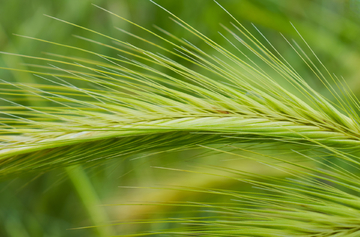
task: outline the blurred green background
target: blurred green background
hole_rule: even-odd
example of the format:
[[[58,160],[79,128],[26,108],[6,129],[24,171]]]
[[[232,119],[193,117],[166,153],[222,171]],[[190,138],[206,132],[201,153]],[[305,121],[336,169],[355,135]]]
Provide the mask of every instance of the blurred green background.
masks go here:
[[[273,175],[282,175],[256,163],[221,154],[215,154],[206,150],[197,149],[189,151],[168,152],[160,154],[144,154],[87,165],[54,170],[44,174],[25,174],[21,177],[12,177],[0,182],[0,236],[18,237],[23,236],[107,236],[160,228],[157,224],[141,225],[127,225],[104,227],[100,225],[134,220],[167,216],[175,217],[176,210],[158,206],[114,206],[104,207],[103,204],[109,204],[156,201],[162,202],[181,201],[221,201],[217,197],[204,194],[192,194],[180,190],[158,189],[132,189],[118,187],[123,186],[143,187],[171,185],[207,187],[245,190],[250,187],[241,185],[230,178],[220,178],[206,175],[155,168],[153,167],[174,167],[179,169],[196,170],[207,165],[218,165],[232,167],[240,167],[245,170]],[[154,24],[201,47],[202,42],[171,21],[168,13],[146,0],[30,0],[26,1],[14,0],[1,0],[0,5],[0,51],[37,56],[44,56],[43,52],[48,52],[81,57],[87,56],[82,52],[16,36],[14,34],[24,35],[79,47],[110,56],[117,57],[116,51],[72,37],[78,35],[103,42],[108,41],[92,33],[46,17],[44,13],[86,27],[151,50],[150,46],[119,31],[115,27],[121,28],[167,47],[164,43],[142,30],[95,7],[92,3],[109,10],[155,32]],[[295,54],[281,36],[280,32],[290,40],[302,42],[290,23],[294,24],[299,31],[330,71],[344,77],[356,94],[360,94],[359,66],[360,62],[360,1],[356,0],[217,0],[236,18],[258,37],[262,38],[251,25],[252,22],[279,50],[310,84],[323,93],[327,93],[322,84],[315,79],[311,72]],[[219,23],[229,26],[233,21],[215,2],[208,0],[157,0],[157,2],[220,44],[230,46],[218,32],[226,33]],[[0,79],[28,83],[41,82],[30,73],[0,70]],[[0,55],[0,66],[28,70],[31,61],[8,55]],[[82,229],[75,228],[95,225],[99,227]],[[181,216],[182,209],[176,216]]]

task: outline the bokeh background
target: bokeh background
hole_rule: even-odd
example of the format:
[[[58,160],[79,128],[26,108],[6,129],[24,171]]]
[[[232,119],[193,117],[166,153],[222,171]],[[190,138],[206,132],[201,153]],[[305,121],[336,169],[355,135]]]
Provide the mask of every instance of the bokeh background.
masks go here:
[[[187,192],[175,188],[169,189],[161,187],[191,186],[209,188],[222,188],[238,190],[245,190],[250,188],[230,178],[221,178],[204,174],[203,168],[210,165],[218,165],[232,167],[240,167],[244,170],[277,176],[284,175],[253,162],[228,155],[215,153],[208,150],[195,149],[188,151],[176,151],[157,154],[140,154],[99,163],[53,170],[43,174],[25,174],[20,177],[10,177],[0,181],[0,236],[18,237],[49,236],[105,236],[165,228],[169,228],[156,223],[124,225],[116,224],[141,219],[167,217],[181,217],[183,213],[192,213],[190,209],[159,206],[114,205],[139,202],[206,201],[222,201],[220,196]],[[48,52],[79,57],[87,57],[83,52],[17,36],[23,35],[80,47],[117,58],[117,51],[73,37],[75,35],[101,41],[105,39],[88,31],[80,29],[44,16],[45,14],[74,23],[151,50],[150,46],[116,29],[118,27],[167,47],[163,42],[140,29],[92,5],[96,4],[156,32],[154,25],[162,28],[201,47],[203,43],[172,21],[167,13],[147,0],[26,0],[0,0],[0,51],[44,57],[44,52]],[[360,0],[217,0],[237,19],[260,39],[252,23],[271,41],[305,79],[320,92],[326,95],[327,91],[287,44],[279,33],[304,45],[291,23],[294,25],[330,71],[344,77],[356,95],[360,95],[360,39]],[[226,41],[218,32],[226,33],[219,23],[229,26],[233,20],[215,2],[207,0],[157,0],[158,3],[219,43],[229,46]],[[2,53],[0,57],[0,66],[25,70],[32,70],[32,61]],[[0,79],[25,83],[41,82],[30,73],[18,71],[0,70]],[[158,167],[168,167],[183,170],[193,170],[198,173],[181,172]],[[269,152],[279,151],[277,147],[272,147]],[[128,187],[158,187],[147,189]],[[80,227],[97,226],[90,228]],[[110,226],[104,224],[115,224]]]

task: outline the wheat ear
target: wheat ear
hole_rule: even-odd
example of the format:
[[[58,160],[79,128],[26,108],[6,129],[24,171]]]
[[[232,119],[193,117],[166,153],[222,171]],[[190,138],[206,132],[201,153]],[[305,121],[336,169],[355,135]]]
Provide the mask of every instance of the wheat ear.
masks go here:
[[[239,23],[234,26],[242,38],[232,31],[224,27],[233,37],[232,41],[242,44],[282,78],[292,87],[292,92],[281,85],[262,68],[236,55],[205,36],[181,20],[173,16],[178,24],[197,36],[220,55],[211,56],[189,43],[162,30],[173,41],[153,32],[148,31],[176,49],[172,51],[156,44],[156,47],[175,57],[192,64],[196,69],[184,66],[173,59],[160,54],[145,50],[128,43],[62,20],[66,23],[92,32],[115,41],[117,46],[94,42],[110,48],[130,57],[114,58],[66,45],[33,38],[31,39],[84,51],[101,59],[100,61],[51,54],[48,58],[33,57],[24,55],[15,55],[49,63],[52,66],[41,66],[49,71],[38,70],[29,72],[51,83],[37,84],[14,84],[2,80],[0,91],[2,95],[16,95],[17,99],[12,101],[2,98],[8,105],[1,107],[1,148],[0,152],[1,174],[6,175],[27,170],[38,170],[101,159],[123,156],[131,153],[159,149],[170,149],[221,143],[255,143],[273,141],[311,144],[316,147],[329,146],[353,148],[358,146],[360,137],[356,114],[353,108],[358,108],[358,102],[354,96],[348,97],[353,103],[348,103],[325,81],[338,103],[334,105],[310,87],[284,59],[272,53]],[[32,98],[37,101],[44,101],[54,106],[39,107],[23,106],[20,101],[24,98]],[[93,88],[84,88],[83,83],[92,83]],[[319,71],[314,72],[321,79],[326,77]],[[171,70],[167,75],[162,69]],[[302,55],[299,48],[296,52]],[[134,35],[140,40],[146,40]]]

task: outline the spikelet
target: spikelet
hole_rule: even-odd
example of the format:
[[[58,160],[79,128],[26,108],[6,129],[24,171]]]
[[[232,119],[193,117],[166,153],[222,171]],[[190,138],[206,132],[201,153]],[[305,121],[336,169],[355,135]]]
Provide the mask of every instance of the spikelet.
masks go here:
[[[360,132],[358,112],[359,102],[351,92],[344,91],[346,99],[333,84],[342,87],[347,85],[331,74],[315,55],[321,70],[315,65],[298,45],[288,42],[335,98],[335,102],[331,102],[312,88],[271,45],[267,47],[234,18],[235,23],[224,29],[231,38],[226,38],[234,48],[228,49],[218,44],[165,9],[176,23],[200,39],[204,45],[209,46],[218,56],[211,55],[194,45],[162,29],[160,34],[152,32],[109,11],[103,10],[146,31],[173,48],[157,45],[131,33],[122,31],[172,56],[166,56],[60,19],[55,19],[114,41],[113,45],[79,37],[84,40],[118,51],[122,57],[111,57],[80,48],[26,36],[26,38],[85,52],[98,60],[51,54],[45,58],[17,54],[13,56],[28,58],[50,64],[50,66],[37,66],[36,71],[24,71],[38,75],[46,84],[26,84],[1,81],[1,99],[9,105],[1,107],[0,127],[1,131],[0,175],[7,176],[27,171],[41,172],[52,168],[103,160],[143,152],[201,147],[217,150],[211,145],[220,144],[235,144],[237,149],[253,153],[264,144],[297,144],[300,148],[294,152],[313,164],[308,166],[274,156],[267,156],[262,162],[283,169],[294,179],[261,181],[264,177],[242,171],[222,168],[227,172],[237,174],[237,180],[265,189],[268,193],[242,193],[223,190],[204,190],[196,187],[190,191],[218,194],[231,197],[242,204],[204,204],[174,203],[197,208],[208,207],[215,217],[201,219],[159,220],[166,223],[188,224],[183,228],[162,231],[158,233],[191,236],[197,234],[208,236],[359,236],[358,223],[360,215],[359,197],[352,193],[358,193],[360,189],[358,176],[338,166],[327,166],[325,170],[315,168],[313,163],[323,164],[316,152],[330,154],[358,168],[357,150],[360,144]],[[37,101],[37,105],[27,106],[5,98],[6,94],[16,95],[20,101],[26,99]],[[265,66],[256,65],[238,46],[243,46]],[[313,149],[314,157],[301,152]],[[243,150],[247,144],[252,144],[252,150]],[[189,66],[182,65],[181,61],[185,61]],[[243,53],[242,57],[233,52]]]

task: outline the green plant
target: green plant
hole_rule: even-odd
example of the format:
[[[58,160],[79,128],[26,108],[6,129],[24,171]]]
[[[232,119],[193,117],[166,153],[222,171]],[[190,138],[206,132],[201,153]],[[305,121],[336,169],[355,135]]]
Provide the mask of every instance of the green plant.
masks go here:
[[[42,172],[49,169],[126,156],[143,152],[161,152],[201,147],[259,161],[280,170],[287,175],[287,179],[258,175],[234,169],[215,167],[233,175],[233,179],[256,186],[263,190],[258,192],[243,192],[220,189],[176,188],[233,198],[238,202],[208,203],[165,203],[157,205],[179,206],[202,209],[206,208],[209,215],[184,218],[146,221],[152,223],[170,223],[170,229],[147,234],[170,234],[218,236],[356,236],[360,233],[357,224],[359,212],[358,158],[359,131],[358,100],[348,89],[346,82],[330,73],[312,51],[307,55],[297,43],[289,43],[298,55],[330,92],[332,98],[326,98],[311,87],[281,55],[271,44],[267,47],[234,18],[233,31],[224,26],[224,30],[233,38],[228,38],[230,50],[221,46],[169,12],[176,23],[201,40],[207,52],[161,28],[159,34],[138,26],[168,46],[161,43],[155,44],[133,34],[124,32],[164,53],[157,53],[66,21],[59,20],[115,42],[115,45],[84,38],[79,38],[109,48],[126,56],[119,57],[108,56],[80,48],[28,37],[32,39],[84,52],[89,56],[80,58],[54,54],[43,57],[20,55],[15,56],[48,62],[50,66],[31,65],[37,70],[25,70],[38,76],[44,83],[25,84],[2,81],[0,90],[3,95],[12,96],[12,100],[1,98],[8,104],[1,107],[1,125],[3,146],[1,152],[1,175],[7,177],[27,171]],[[268,145],[283,145],[287,152],[287,158],[268,153]],[[26,106],[20,103],[29,100],[35,104]],[[183,224],[172,227],[176,223]]]

